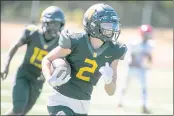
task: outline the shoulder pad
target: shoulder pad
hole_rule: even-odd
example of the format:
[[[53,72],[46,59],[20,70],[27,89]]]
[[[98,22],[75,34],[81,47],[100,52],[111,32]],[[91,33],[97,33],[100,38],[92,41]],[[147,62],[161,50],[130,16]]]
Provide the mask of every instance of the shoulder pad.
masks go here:
[[[124,60],[124,57],[127,51],[127,47],[126,44],[120,43],[118,42],[114,45],[116,50],[118,50],[117,53],[118,58],[122,60],[123,58]]]
[[[73,33],[69,35],[71,36],[70,37],[73,39],[79,39],[83,37],[83,34],[81,33]]]
[[[38,30],[38,27],[35,25],[27,25],[27,27],[26,25],[24,29],[25,33],[25,36],[28,37],[30,36]]]
[[[61,34],[64,38],[69,38],[69,31],[67,30],[63,30],[62,29]]]
[[[35,25],[27,25],[26,28],[27,30],[31,31],[35,31],[39,28]]]
[[[125,46],[127,45],[119,42],[118,42],[115,44],[114,45],[120,48],[124,46]]]
[[[68,30],[64,30],[60,33],[66,38],[74,39],[78,40],[84,36],[84,34],[82,33],[78,33],[72,32]]]

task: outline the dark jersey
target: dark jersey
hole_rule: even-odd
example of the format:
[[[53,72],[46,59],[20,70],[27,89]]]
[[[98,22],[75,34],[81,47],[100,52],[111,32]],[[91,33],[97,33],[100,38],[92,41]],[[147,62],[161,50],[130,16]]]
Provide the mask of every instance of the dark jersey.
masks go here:
[[[27,44],[27,50],[25,54],[24,60],[21,66],[22,71],[23,71],[30,76],[33,77],[33,76],[36,77],[40,76],[41,70],[41,62],[44,56],[46,56],[48,53],[50,51],[58,45],[57,40],[58,42],[58,39],[54,39],[48,42],[45,40],[42,33],[37,26],[33,25],[29,25],[28,27],[27,25],[23,33],[22,38],[21,38],[24,43]]]
[[[66,59],[69,63],[71,66],[71,79],[65,84],[59,87],[59,92],[69,97],[82,100],[88,100],[91,98],[91,94],[93,90],[93,86],[95,86],[99,79],[101,75],[99,71],[99,68],[105,65],[105,62],[109,62],[110,65],[114,60],[119,59],[124,55],[127,49],[125,45],[117,44],[114,45],[112,42],[107,42],[102,45],[99,49],[95,50],[91,44],[89,38],[86,33],[82,33],[68,34],[65,30],[60,37],[59,41],[59,45],[64,48],[70,48],[71,50],[71,54],[66,57]]]

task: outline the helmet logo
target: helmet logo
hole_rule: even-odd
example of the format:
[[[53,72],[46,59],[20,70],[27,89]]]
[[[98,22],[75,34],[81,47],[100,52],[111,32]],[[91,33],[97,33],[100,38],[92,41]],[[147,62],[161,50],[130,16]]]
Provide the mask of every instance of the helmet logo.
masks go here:
[[[33,25],[29,25],[28,27],[27,25],[27,29],[31,31],[33,31],[37,29],[37,27]]]
[[[88,20],[90,20],[92,15],[94,14],[95,10],[96,9],[90,9],[88,13]]]

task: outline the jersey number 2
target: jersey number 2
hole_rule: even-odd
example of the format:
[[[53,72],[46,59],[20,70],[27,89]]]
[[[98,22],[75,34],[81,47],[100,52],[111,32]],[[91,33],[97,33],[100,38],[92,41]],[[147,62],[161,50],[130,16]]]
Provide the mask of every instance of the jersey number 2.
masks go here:
[[[84,76],[83,77],[83,73],[86,71],[87,72],[94,73],[96,69],[98,66],[98,65],[95,60],[91,60],[87,58],[86,58],[84,62],[92,65],[92,67],[84,67],[80,68],[80,69],[76,75],[76,77],[82,80],[86,81],[90,81],[90,77]]]
[[[35,47],[34,50],[34,52],[30,59],[30,63],[37,67],[41,69],[41,62],[44,56],[45,56],[49,53],[48,52],[41,49],[37,47]],[[37,62],[38,60],[38,64]]]

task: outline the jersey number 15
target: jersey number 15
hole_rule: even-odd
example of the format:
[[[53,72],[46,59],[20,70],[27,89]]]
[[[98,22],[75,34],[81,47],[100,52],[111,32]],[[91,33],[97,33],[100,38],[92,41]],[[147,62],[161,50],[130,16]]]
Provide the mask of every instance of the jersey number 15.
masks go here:
[[[45,56],[49,53],[48,52],[41,49],[37,47],[35,47],[34,50],[34,52],[30,59],[30,63],[37,67],[41,69],[41,62],[44,56]]]

